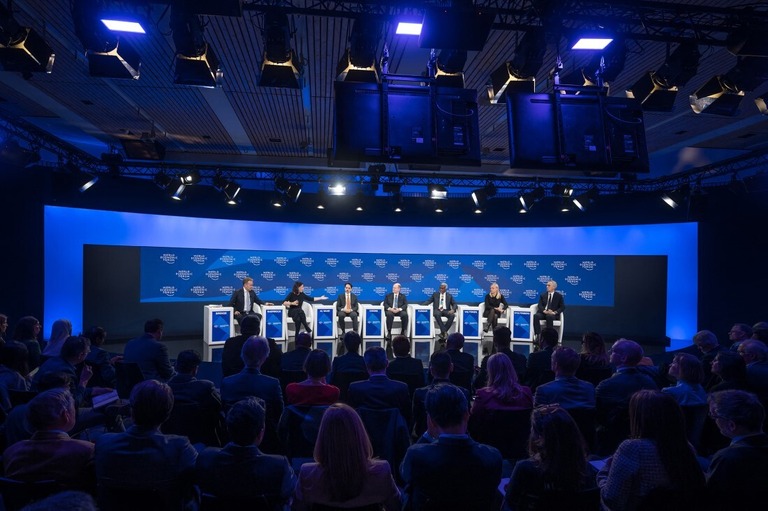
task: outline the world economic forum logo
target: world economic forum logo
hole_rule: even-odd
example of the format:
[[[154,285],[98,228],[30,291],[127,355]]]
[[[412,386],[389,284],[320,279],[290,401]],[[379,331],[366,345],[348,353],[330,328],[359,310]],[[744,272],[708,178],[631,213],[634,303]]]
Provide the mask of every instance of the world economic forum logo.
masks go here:
[[[505,270],[509,270],[512,265],[511,261],[507,260],[502,260],[498,262],[498,266]]]
[[[160,259],[164,262],[168,264],[175,264],[178,258],[176,254],[174,253],[164,253],[160,255]]]
[[[461,266],[461,262],[460,261],[455,259],[452,259],[447,262],[447,265],[451,268],[455,270],[459,268]]]
[[[207,260],[207,256],[203,254],[195,254],[190,257],[191,261],[199,265],[201,265],[205,264]]]
[[[354,258],[350,259],[350,264],[356,268],[360,268],[362,266],[363,262],[362,258]]]
[[[532,300],[536,299],[538,296],[538,291],[533,289],[526,289],[523,293],[524,296],[529,299]]]
[[[504,288],[500,288],[499,292],[504,296],[510,296],[511,293],[510,289]]]
[[[525,281],[525,276],[520,274],[515,274],[510,277],[510,280],[514,283],[519,285],[524,283]]]
[[[476,260],[472,262],[472,266],[478,269],[484,269],[486,265],[486,261],[482,260]]]
[[[166,296],[171,297],[175,296],[177,292],[177,288],[175,286],[165,285],[167,286],[162,286],[160,289],[160,293]]]
[[[523,264],[527,269],[531,270],[535,270],[539,267],[539,262],[535,260],[526,260]]]
[[[399,279],[399,274],[394,272],[391,272],[386,274],[386,278],[391,282],[397,282]]]
[[[261,286],[254,286],[253,289],[254,291],[257,295],[261,293],[263,289]]]
[[[220,261],[226,265],[229,266],[233,265],[235,261],[234,257],[230,255],[223,255],[220,257]]]
[[[551,281],[551,277],[552,276],[544,274],[546,275],[539,275],[538,279],[536,280],[545,285],[550,279]]]
[[[220,294],[227,296],[231,295],[234,291],[234,286],[228,285],[224,286],[221,286],[219,289]]]
[[[288,276],[287,277],[294,281],[297,281],[301,279],[301,273],[296,271],[289,271],[286,275]]]
[[[200,297],[205,296],[207,289],[205,286],[201,286],[199,285],[197,286],[193,286],[190,290],[193,295]]]
[[[419,273],[414,273],[410,275],[410,277],[411,281],[416,282],[422,282],[423,278],[423,274]]]
[[[274,279],[275,273],[272,271],[263,271],[261,274],[261,278],[264,280],[268,281],[272,281]]]
[[[472,294],[476,297],[482,297],[486,294],[485,293],[484,289],[480,288],[475,288],[472,290]]]
[[[386,267],[388,263],[387,259],[381,258],[375,258],[373,262],[376,267],[382,268]]]
[[[276,286],[275,288],[275,292],[279,295],[281,296],[286,295],[288,291],[288,287],[284,286]]]
[[[312,277],[316,280],[320,282],[322,282],[325,280],[326,276],[327,275],[323,272],[314,272],[312,275]]]
[[[208,278],[213,281],[218,281],[221,276],[221,272],[217,270],[208,270],[205,274],[207,278]]]
[[[176,276],[182,280],[187,281],[192,277],[192,272],[189,270],[177,270],[176,275]]]
[[[251,265],[257,266],[261,265],[262,259],[260,256],[249,256],[247,260]]]
[[[436,290],[434,287],[425,287],[421,289],[422,294],[423,294],[428,296],[433,294]]]
[[[498,281],[498,275],[496,274],[486,274],[485,276],[485,280],[490,283],[494,283]]]
[[[388,291],[388,289],[382,286],[376,286],[378,287],[374,287],[373,292],[378,296],[384,296]]]
[[[350,280],[351,276],[352,275],[348,272],[338,272],[337,277],[340,281],[345,282]]]
[[[567,265],[568,264],[564,261],[560,260],[556,260],[551,263],[551,266],[557,270],[561,271],[565,269]]]
[[[429,269],[433,269],[434,268],[436,264],[435,260],[431,259],[425,259],[422,264]]]
[[[593,271],[597,265],[597,262],[592,260],[582,260],[579,266],[585,270],[588,271]]]
[[[314,262],[314,259],[310,257],[303,257],[301,258],[300,259],[300,263],[305,266],[308,267],[312,266]]]
[[[325,259],[325,263],[330,267],[336,267],[338,263],[338,259],[334,257],[329,257]]]
[[[459,278],[462,282],[467,283],[471,282],[473,279],[473,278],[470,274],[462,273]]]
[[[239,280],[243,280],[245,278],[249,276],[247,271],[243,270],[236,270],[233,275]]]
[[[412,263],[411,259],[400,259],[398,262],[399,265],[404,268],[410,268],[410,267]]]
[[[401,292],[406,296],[410,294],[411,290],[411,288],[406,286],[401,286]]]
[[[452,287],[454,288],[448,288],[448,292],[456,298],[458,298],[461,293],[462,292],[458,289],[460,288]]]
[[[596,297],[596,293],[594,291],[590,290],[583,290],[578,293],[578,296],[587,301],[591,301]]]
[[[581,281],[581,277],[580,277],[576,275],[569,275],[564,278],[565,282],[574,286],[577,286]]]
[[[361,278],[365,281],[368,282],[372,282],[375,278],[375,274],[371,272],[365,272],[361,274]]]
[[[288,262],[288,258],[283,256],[279,256],[274,259],[274,262],[278,265],[282,267],[286,266]]]
[[[331,296],[335,295],[339,293],[339,289],[338,286],[329,286],[324,289],[324,293],[325,293],[330,296]]]

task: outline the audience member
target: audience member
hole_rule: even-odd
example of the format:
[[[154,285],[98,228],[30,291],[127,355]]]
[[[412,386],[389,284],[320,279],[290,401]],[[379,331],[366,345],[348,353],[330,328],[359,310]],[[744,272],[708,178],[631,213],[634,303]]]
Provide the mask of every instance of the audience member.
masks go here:
[[[532,409],[533,403],[531,388],[518,384],[518,377],[510,360],[504,353],[496,353],[488,358],[487,370],[488,374],[488,386],[478,389],[471,410],[472,414],[493,410],[519,410]]]
[[[28,358],[30,371],[40,366],[41,362],[41,348],[38,337],[42,327],[39,321],[34,316],[26,316],[19,319],[15,327],[13,334],[13,340],[20,342],[25,345],[28,351]]]
[[[693,343],[697,346],[701,353],[701,360],[703,372],[703,378],[702,382],[705,387],[712,386],[714,378],[711,373],[711,365],[714,358],[719,352],[728,349],[721,345],[714,333],[708,330],[702,330],[693,335]]]
[[[387,511],[400,511],[400,493],[392,476],[390,467],[387,461],[374,459],[372,446],[362,422],[353,408],[341,403],[337,403],[330,406],[325,412],[322,418],[314,451],[314,462],[302,464],[294,496],[293,509],[297,511],[311,510],[314,505],[321,505],[338,508],[362,508],[366,506],[380,505]]]
[[[34,432],[30,440],[23,440],[9,447],[3,454],[3,463],[6,476],[17,480],[28,481],[54,480],[68,487],[91,491],[95,489],[93,469],[94,445],[90,442],[72,439],[67,433],[73,429],[76,419],[75,403],[67,389],[52,389],[40,393],[29,402],[27,408],[27,421]]]
[[[436,385],[427,392],[425,403],[427,415],[428,429],[437,440],[432,443],[416,443],[409,448],[399,470],[405,485],[405,511],[427,509],[454,510],[489,510],[494,503],[502,468],[502,457],[497,448],[477,443],[467,435],[469,408],[464,390],[451,384],[443,383]]]
[[[564,409],[595,408],[596,404],[595,397],[595,388],[591,383],[578,379],[575,375],[581,361],[581,357],[573,349],[561,346],[555,349],[551,357],[551,368],[555,375],[555,380],[544,384],[537,387],[534,397],[534,406],[553,404],[557,404]]]
[[[728,338],[730,343],[730,350],[735,351],[742,342],[752,337],[752,328],[750,325],[743,323],[735,323],[728,332]]]
[[[222,411],[222,400],[219,392],[212,381],[196,378],[197,374],[202,361],[199,353],[194,350],[184,350],[179,353],[175,363],[176,374],[167,382],[173,392],[175,404],[185,403],[198,405],[200,413],[204,415],[205,424],[217,425],[220,423],[220,415]]]
[[[293,350],[282,355],[280,365],[281,371],[302,371],[304,367],[305,361],[312,348],[313,341],[311,336],[305,332],[301,332],[295,336],[295,346]]]
[[[508,307],[506,299],[500,292],[498,284],[494,282],[490,286],[490,291],[484,298],[484,310],[483,315],[486,319],[486,323],[483,329],[484,333],[486,333],[490,330],[495,331],[498,325],[498,319]]]
[[[267,338],[270,351],[266,361],[261,365],[261,373],[265,375],[280,379],[281,373],[281,363],[283,354],[281,345],[278,344],[274,338]]]
[[[580,356],[581,360],[575,376],[596,386],[604,379],[608,378],[612,374],[613,370],[609,362],[609,357],[606,350],[605,343],[601,335],[596,332],[586,332],[582,337]]]
[[[529,509],[526,505],[531,498],[536,499],[552,492],[566,495],[565,499],[572,502],[577,500],[580,492],[596,488],[596,471],[587,461],[585,448],[581,433],[576,424],[566,410],[555,405],[534,408],[531,417],[531,430],[529,440],[529,459],[518,461],[513,470],[505,493],[503,511],[508,511]],[[594,510],[599,500],[596,495]]]
[[[534,390],[538,385],[554,380],[554,374],[551,367],[551,356],[559,340],[557,331],[551,327],[546,327],[539,333],[539,350],[528,355],[525,377],[524,382]]]
[[[291,405],[300,405],[305,406],[328,405],[338,401],[340,393],[338,387],[326,383],[326,378],[330,370],[330,359],[325,351],[316,349],[310,351],[304,361],[303,370],[308,375],[304,381],[296,383],[289,383],[286,388],[286,404]]]
[[[86,358],[85,363],[92,366],[94,375],[90,382],[91,386],[98,386],[114,388],[116,385],[116,373],[114,364],[123,360],[123,355],[117,355],[114,356],[101,347],[104,343],[106,339],[106,330],[100,327],[96,326],[89,329],[85,336],[90,340],[91,346],[91,350]]]
[[[72,326],[70,321],[66,319],[59,319],[53,322],[51,334],[42,352],[42,355],[47,357],[58,356],[65,340],[72,335]]]
[[[547,328],[553,328],[553,320],[558,320],[565,307],[563,295],[556,291],[557,287],[557,283],[553,280],[549,280],[546,284],[546,291],[540,294],[538,304],[538,309],[536,313],[533,317],[533,325],[536,338],[540,337],[541,331],[540,321],[544,320]]]
[[[746,377],[746,364],[743,358],[736,351],[718,352],[712,364],[712,372],[719,378],[713,386],[706,390],[709,392],[713,392],[725,390],[746,390],[747,386]]]
[[[411,402],[407,385],[401,382],[389,379],[386,373],[388,362],[385,350],[380,347],[372,347],[365,350],[364,359],[369,376],[368,380],[353,382],[349,385],[348,398],[348,404],[354,408],[364,407],[372,409],[384,409],[395,408],[399,410],[409,428],[412,424],[411,409]]]
[[[510,349],[511,341],[511,330],[507,327],[498,327],[493,330],[493,343],[495,353],[503,353],[509,358],[520,381],[524,381],[526,374],[526,356],[515,352]],[[474,388],[478,389],[487,385],[487,371],[488,355],[481,362],[480,370],[474,382]]]
[[[60,511],[99,511],[92,496],[88,493],[80,491],[63,491],[34,502],[25,506],[21,511],[49,511],[53,510]]]
[[[23,403],[15,406],[11,409],[2,427],[4,431],[5,443],[6,448],[22,440],[28,439],[32,437],[33,431],[26,417],[27,413],[28,403]],[[37,384],[37,391],[42,392],[52,389],[61,389],[69,391],[71,383],[71,378],[68,374],[60,372],[54,372],[41,376]]]
[[[394,380],[400,381],[406,383],[409,389],[409,396],[412,396],[415,389],[425,385],[425,378],[424,369],[422,361],[411,356],[411,344],[408,338],[403,335],[396,335],[392,342],[393,353],[395,357],[388,365],[386,371],[387,376]]]
[[[633,394],[629,404],[630,438],[622,442],[613,456],[607,459],[605,465],[598,474],[597,479],[603,503],[608,509],[632,511],[637,508],[644,498],[655,490],[664,489],[674,493],[676,502],[684,503],[700,494],[704,486],[704,477],[694,452],[687,439],[683,414],[674,397],[655,390],[642,390]]]
[[[167,346],[161,342],[164,326],[161,319],[152,319],[145,322],[143,335],[128,342],[124,351],[124,363],[137,363],[145,379],[157,379],[165,382],[173,376],[174,371],[169,360]]]
[[[731,441],[730,445],[718,451],[713,457],[706,475],[709,493],[708,497],[713,499],[713,509],[723,510],[746,511],[764,509],[768,495],[765,484],[768,479],[768,436],[763,431],[765,412],[763,406],[754,394],[738,390],[724,390],[710,395],[709,400],[710,415],[715,421],[720,432]]]
[[[352,330],[357,332],[359,324],[359,305],[357,296],[352,291],[352,284],[348,282],[344,284],[344,293],[339,294],[337,298],[336,305],[338,327],[341,333],[339,338],[342,339],[346,329],[345,318],[348,317],[352,320]]]
[[[222,448],[207,448],[198,456],[196,466],[198,484],[202,492],[230,499],[245,499],[265,496],[284,505],[288,503],[296,483],[296,478],[285,456],[271,455],[262,453],[259,448],[265,433],[265,409],[258,398],[250,397],[235,403],[226,415],[226,428],[231,441]]]
[[[399,317],[401,321],[401,334],[408,335],[408,304],[407,297],[401,293],[401,285],[398,283],[393,283],[392,293],[386,294],[384,302],[384,307],[386,319],[386,338],[387,342],[391,342],[392,338],[392,328],[395,316]]]
[[[344,372],[362,373],[366,372],[366,368],[364,359],[359,353],[360,348],[362,341],[359,334],[353,331],[349,331],[344,334],[343,341],[345,349],[345,353],[334,358],[332,364],[332,375],[329,381],[334,384],[333,375]]]
[[[425,402],[426,396],[429,390],[442,383],[450,383],[450,374],[455,369],[455,365],[452,361],[450,356],[447,351],[436,351],[431,355],[429,365],[429,370],[431,377],[431,383],[428,385],[415,390],[413,398],[412,413],[414,424],[413,434],[415,438],[427,434],[427,426]],[[458,387],[464,392],[467,402],[470,403],[470,396],[469,389]],[[433,441],[436,439],[429,436],[424,441]],[[448,341],[449,343],[452,336],[462,334],[451,334]]]
[[[739,347],[737,351],[742,357],[746,364],[748,390],[754,392],[763,403],[768,402],[768,347],[764,342],[754,339],[750,339],[743,342]]]
[[[244,367],[241,355],[243,345],[247,339],[253,336],[259,335],[260,329],[260,319],[255,315],[247,315],[240,320],[240,328],[241,334],[230,338],[225,342],[222,352],[222,371],[223,377],[227,377],[239,373]]]
[[[196,500],[193,489],[194,471],[197,453],[186,437],[173,435],[165,435],[160,432],[160,426],[169,418],[174,402],[172,390],[167,384],[156,380],[146,380],[137,384],[130,394],[131,416],[134,424],[124,433],[106,433],[97,439],[95,453],[95,468],[99,492],[99,506],[104,509],[110,509],[114,500],[129,491],[148,491],[152,489],[166,492],[169,502],[176,502],[176,497],[190,505]],[[159,503],[152,501],[145,504],[158,508]]]
[[[0,314],[0,347],[2,347],[8,339],[7,335],[8,321],[8,317],[4,314]]]
[[[25,345],[14,341],[10,341],[0,346],[0,408],[7,413],[12,407],[8,390],[28,391],[30,387],[29,381],[27,377],[29,373],[29,367],[28,352]]]
[[[456,332],[448,336],[446,344],[446,351],[450,357],[454,367],[454,370],[458,372],[474,372],[475,366],[475,358],[470,354],[462,351],[465,341],[463,334]]]
[[[707,396],[705,391],[701,384],[703,377],[702,363],[693,355],[685,353],[679,353],[674,356],[668,372],[670,377],[674,378],[677,382],[675,386],[667,387],[660,389],[664,392],[673,396],[680,406],[697,406],[706,404]]]
[[[761,321],[752,325],[752,339],[760,340],[765,343],[768,343],[768,322]]]

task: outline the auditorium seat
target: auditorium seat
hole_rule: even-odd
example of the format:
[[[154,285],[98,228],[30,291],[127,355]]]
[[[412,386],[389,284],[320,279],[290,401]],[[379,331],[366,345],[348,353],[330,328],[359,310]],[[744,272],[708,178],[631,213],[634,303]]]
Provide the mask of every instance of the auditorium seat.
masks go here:
[[[314,313],[313,308],[311,303],[307,302],[302,302],[302,309],[306,317],[307,324],[312,328],[314,328],[313,323]],[[296,333],[296,326],[293,320],[287,314],[287,308],[286,311],[286,340],[290,337],[295,337]],[[265,328],[265,323],[267,322],[262,322],[263,324],[262,328]],[[303,326],[302,329],[303,332]]]
[[[145,380],[138,363],[124,362],[115,362],[116,379],[117,381],[116,389],[120,398],[125,399],[129,399],[132,390],[135,385]]]
[[[284,500],[280,496],[272,495],[263,495],[244,497],[233,497],[219,496],[208,493],[202,493],[200,511],[237,511],[241,510],[256,511],[279,511],[284,509]]]
[[[284,408],[278,427],[278,435],[286,450],[286,455],[291,461],[293,468],[297,472],[303,462],[311,462],[313,458],[314,448],[323,414],[328,407],[327,405],[305,406],[290,405]]]
[[[389,464],[394,478],[400,485],[404,484],[400,476],[399,468],[407,450],[411,445],[409,429],[398,408],[380,409],[375,409],[360,407],[357,411],[366,429],[372,445],[374,457],[386,460]]]
[[[356,331],[358,334],[362,336],[362,325],[363,319],[362,308],[362,304],[359,304],[358,311],[358,327]],[[345,326],[344,331],[348,331],[352,330],[352,319],[348,315],[344,319]],[[334,310],[338,310],[337,307],[338,301],[334,301],[332,305]],[[337,325],[337,334],[341,336],[341,332]]]
[[[35,502],[65,489],[66,489],[61,483],[51,480],[31,482],[20,481],[4,477],[0,477],[0,494],[2,498],[0,505],[4,505],[4,511],[18,511],[28,504]]]
[[[528,458],[527,448],[530,431],[530,423],[531,409],[526,410],[491,410],[470,414],[468,426],[468,431],[471,437],[478,442],[494,446],[501,451],[504,460],[516,460]]]
[[[553,326],[558,332],[558,343],[562,344],[563,339],[564,325],[564,312],[560,313],[560,318],[553,321]],[[538,305],[537,303],[530,306],[532,318],[538,311]],[[539,322],[541,327],[546,326],[546,320],[540,320]]]
[[[393,320],[392,329],[391,333],[386,331],[386,325],[382,325],[382,329],[384,332],[384,336],[390,335],[393,337],[396,335],[402,335],[411,336],[409,331],[403,331],[402,324],[400,317],[394,316]],[[409,305],[407,311],[409,320],[408,324],[409,326],[409,330],[412,328],[413,322],[413,315]],[[384,303],[383,301],[379,304],[384,308]],[[386,319],[386,308],[385,310],[385,317]]]
[[[370,375],[366,372],[356,372],[334,372],[332,375],[332,381],[328,382],[339,388],[340,392],[339,402],[347,402],[347,394],[350,383],[357,381],[367,380]]]
[[[219,447],[223,444],[220,439],[220,429],[223,431],[221,417],[205,411],[197,403],[181,402],[175,402],[168,419],[161,427],[161,431],[165,434],[182,435],[188,437],[189,441],[194,444],[200,443],[208,446]]]

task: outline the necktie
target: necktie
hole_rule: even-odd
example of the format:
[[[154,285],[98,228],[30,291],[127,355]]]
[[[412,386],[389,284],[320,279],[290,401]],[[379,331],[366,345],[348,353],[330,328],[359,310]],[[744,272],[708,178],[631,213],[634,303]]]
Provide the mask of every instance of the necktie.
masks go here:
[[[244,309],[246,313],[250,312],[251,307],[250,300],[249,292],[244,290],[244,298],[245,296],[244,303]]]
[[[398,294],[396,294],[395,293],[394,298],[393,308],[397,308],[398,298]]]
[[[549,293],[547,302],[546,309],[550,309],[551,303],[552,295],[553,294]]]
[[[346,295],[346,309],[351,309],[350,302],[350,295],[348,292]]]

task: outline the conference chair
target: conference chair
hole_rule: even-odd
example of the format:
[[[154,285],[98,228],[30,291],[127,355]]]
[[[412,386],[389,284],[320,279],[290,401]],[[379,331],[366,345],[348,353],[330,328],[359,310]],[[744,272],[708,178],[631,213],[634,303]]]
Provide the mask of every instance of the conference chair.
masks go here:
[[[379,409],[361,407],[356,409],[366,429],[372,445],[374,457],[386,460],[389,464],[394,478],[401,485],[403,484],[399,470],[400,465],[411,442],[409,430],[405,420],[397,408]]]
[[[558,341],[561,345],[563,340],[564,324],[564,312],[560,312],[560,318],[553,321],[553,326],[558,332]],[[538,312],[538,302],[530,306],[532,317]],[[539,323],[542,328],[546,326],[546,320],[540,320]]]
[[[328,405],[306,406],[288,405],[284,410],[278,425],[278,436],[285,447],[286,455],[291,462],[293,468],[297,472],[303,462],[304,463],[312,461],[315,443],[318,435],[320,422]]]
[[[472,413],[469,418],[468,431],[471,437],[476,441],[496,447],[501,453],[504,460],[516,460],[528,458],[527,448],[530,431],[530,423],[531,409],[524,410],[491,410],[478,413]]]
[[[116,379],[117,381],[116,389],[120,398],[129,400],[131,391],[135,385],[141,382],[145,379],[138,364],[131,362],[115,362]]]
[[[363,320],[362,309],[362,304],[359,304],[358,309],[358,327],[355,331],[362,336],[362,324]],[[344,331],[348,331],[352,330],[352,319],[348,315],[344,319],[345,326]],[[332,306],[336,311],[337,309],[338,300],[333,302]],[[336,324],[337,331],[337,335],[340,336],[342,335],[340,329],[338,328],[338,324]]]
[[[488,318],[484,316],[485,310],[485,303],[481,302],[479,305],[479,309],[480,331],[482,332],[488,320]],[[499,317],[498,320],[498,326],[506,326],[511,328],[509,324],[509,307],[507,307]],[[492,331],[488,330],[490,331],[485,335],[492,335]]]
[[[403,331],[401,318],[398,316],[393,317],[392,332],[386,332],[386,324],[382,325],[385,337],[390,334],[392,338],[396,335],[404,335],[409,336],[410,332],[406,331]],[[409,306],[407,310],[408,314],[409,322],[408,320],[409,330],[412,326],[413,322],[413,316]],[[384,300],[379,304],[384,308]],[[386,309],[384,318],[386,318]]]

